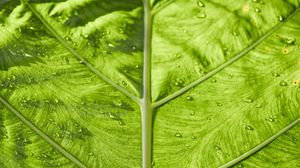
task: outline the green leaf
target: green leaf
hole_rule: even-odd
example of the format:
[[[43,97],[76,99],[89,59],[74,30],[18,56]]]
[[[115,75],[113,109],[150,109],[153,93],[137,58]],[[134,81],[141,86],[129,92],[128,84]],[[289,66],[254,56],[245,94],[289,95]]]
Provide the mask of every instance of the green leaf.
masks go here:
[[[19,1],[3,0],[0,5],[0,167],[101,167],[105,168],[126,167],[160,168],[205,167],[299,167],[299,148],[300,96],[299,92],[300,68],[300,20],[300,0],[270,1],[255,0],[227,1],[213,0],[209,1],[187,0],[98,0],[23,0]]]

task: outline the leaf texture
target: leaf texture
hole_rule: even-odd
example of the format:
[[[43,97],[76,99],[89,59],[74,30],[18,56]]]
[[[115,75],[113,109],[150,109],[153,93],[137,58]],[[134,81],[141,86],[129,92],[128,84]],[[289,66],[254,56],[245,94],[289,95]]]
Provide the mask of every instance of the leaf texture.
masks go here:
[[[300,96],[299,92],[300,68],[300,0],[272,0],[268,1],[256,0],[225,1],[215,0],[206,1],[190,0],[65,0],[1,0],[0,5],[0,105],[0,167],[8,168],[21,167],[59,167],[118,168],[153,167],[162,168],[261,167],[300,167],[298,145],[299,147]]]

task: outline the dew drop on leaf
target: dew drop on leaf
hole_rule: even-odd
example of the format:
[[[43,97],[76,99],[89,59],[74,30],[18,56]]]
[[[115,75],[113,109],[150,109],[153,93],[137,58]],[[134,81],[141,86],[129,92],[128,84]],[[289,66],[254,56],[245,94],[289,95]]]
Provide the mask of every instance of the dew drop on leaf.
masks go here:
[[[276,120],[274,118],[270,117],[266,118],[266,120],[270,122],[274,122]]]
[[[244,98],[243,101],[243,102],[248,103],[252,103],[254,100],[252,98],[246,97],[248,98]]]
[[[287,86],[287,82],[283,81],[281,81],[280,84],[280,86]]]
[[[202,1],[198,1],[197,4],[199,7],[205,7],[205,5]]]
[[[195,136],[191,136],[191,139],[196,139],[196,137]]]
[[[70,41],[71,40],[70,37],[66,36],[65,39],[66,41]]]
[[[248,125],[246,127],[247,130],[251,131],[255,130],[254,129],[252,126]]]
[[[92,156],[94,155],[94,152],[91,152],[87,155]]]
[[[181,58],[181,55],[180,54],[176,54],[176,58]]]
[[[124,81],[122,81],[122,85],[127,86],[127,83]]]
[[[210,81],[214,83],[218,81],[216,79],[212,79],[212,80]]]
[[[182,136],[182,134],[177,132],[176,134],[175,132],[175,137],[181,138]]]
[[[108,46],[111,47],[115,47],[115,45],[111,43],[108,43]]]
[[[119,125],[125,125],[125,124],[121,119],[119,122]]]
[[[284,40],[285,43],[289,45],[294,45],[296,41],[296,39],[294,38],[288,38]]]
[[[218,146],[216,145],[213,147],[217,150],[221,150],[222,149]]]
[[[193,100],[193,97],[192,96],[188,96],[187,95],[186,100],[191,101]]]
[[[238,36],[240,34],[236,31],[234,31],[231,33],[235,36]]]
[[[261,11],[259,8],[255,8],[255,12],[258,13],[262,12]]]
[[[120,120],[120,117],[112,113],[107,114],[110,116],[108,117],[114,120]]]
[[[201,13],[197,15],[197,17],[202,19],[206,18],[207,15],[205,13]]]
[[[258,104],[254,107],[259,108],[263,107],[262,106],[262,104]]]
[[[238,167],[239,168],[244,168],[244,165],[243,164],[239,164]]]
[[[277,17],[278,21],[282,22],[284,19],[282,15],[281,15]]]
[[[275,77],[279,77],[281,75],[279,73],[273,72],[272,71],[272,75]]]

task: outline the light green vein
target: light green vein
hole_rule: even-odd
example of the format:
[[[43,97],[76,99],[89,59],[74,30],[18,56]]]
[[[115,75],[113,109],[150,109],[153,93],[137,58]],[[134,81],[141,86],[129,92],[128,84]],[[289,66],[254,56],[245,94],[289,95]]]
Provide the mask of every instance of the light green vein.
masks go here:
[[[272,142],[277,138],[282,135],[282,134],[286,132],[296,125],[300,123],[300,118],[299,118],[293,122],[285,127],[277,133],[266,140],[252,149],[238,157],[223,165],[218,168],[227,168],[233,166],[243,160],[255,153],[257,152]]]
[[[153,111],[151,103],[151,52],[152,30],[152,19],[150,2],[149,0],[145,0],[143,1],[144,9],[144,50],[143,73],[143,98],[140,106],[142,119],[142,156],[143,168],[151,168],[152,154],[152,121]]]
[[[285,20],[281,22],[271,29],[265,34],[261,37],[255,42],[248,47],[243,50],[235,56],[216,68],[197,80],[191,83],[177,91],[166,97],[158,101],[153,104],[154,108],[156,108],[174,99],[190,90],[192,88],[205,81],[228,66],[235,62],[244,56],[253,49],[270,36],[277,30],[285,23],[289,20],[294,16],[296,15],[296,14],[300,9],[300,8],[298,8],[288,16]]]
[[[86,166],[79,160],[71,154],[65,149],[60,145],[57,143],[46,134],[43,132],[30,121],[24,116],[15,108],[7,101],[1,96],[0,97],[0,102],[8,109],[13,113],[26,125],[30,128],[37,134],[54,147],[66,157],[79,167],[82,168],[86,168]]]
[[[81,62],[92,72],[96,74],[99,78],[103,80],[128,97],[138,104],[140,104],[140,99],[133,95],[125,89],[120,86],[114,82],[97,69],[91,64],[87,61],[78,53],[66,42],[65,42],[63,37],[57,32],[56,31],[39,13],[32,5],[27,2],[23,0],[20,0],[25,4],[26,4],[33,13],[43,24],[56,38],[65,48]]]

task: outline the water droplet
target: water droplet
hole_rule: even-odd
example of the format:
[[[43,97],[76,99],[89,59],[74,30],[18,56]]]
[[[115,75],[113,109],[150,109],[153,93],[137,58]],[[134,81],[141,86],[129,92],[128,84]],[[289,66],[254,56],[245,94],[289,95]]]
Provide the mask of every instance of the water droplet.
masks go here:
[[[218,104],[216,105],[220,107],[224,105],[221,103],[217,103]]]
[[[205,5],[202,1],[198,1],[197,4],[199,7],[205,7]]]
[[[27,57],[33,57],[33,56],[27,53],[25,53],[24,56]]]
[[[122,81],[122,85],[127,86],[127,83],[124,81]]]
[[[133,45],[132,50],[136,50],[136,47],[134,46]]]
[[[210,81],[214,83],[218,81],[216,79],[212,79],[212,80]]]
[[[244,165],[243,164],[239,164],[238,167],[239,168],[244,168]]]
[[[151,164],[153,165],[151,166],[155,166],[155,162],[153,160]]]
[[[110,116],[108,117],[114,120],[120,120],[120,117],[113,113],[109,113],[108,115]]]
[[[196,139],[196,137],[195,136],[191,136],[191,139]]]
[[[256,108],[261,108],[262,106],[262,104],[258,104],[257,103]]]
[[[66,41],[70,41],[72,39],[70,37],[66,36],[65,39]]]
[[[58,99],[54,99],[55,104],[56,103],[59,103],[59,100]]]
[[[258,13],[262,12],[261,11],[259,8],[255,8],[255,12]]]
[[[202,19],[206,18],[207,15],[205,13],[201,13],[197,15],[197,17]]]
[[[281,15],[277,17],[278,21],[282,22],[284,19],[285,18]]]
[[[82,60],[78,63],[83,64],[84,64],[84,60],[83,62]]]
[[[94,152],[91,152],[87,155],[92,156],[94,155]]]
[[[273,72],[272,71],[272,75],[275,77],[279,77],[281,75],[279,73]]]
[[[217,150],[221,150],[222,149],[218,146],[216,145],[213,147]]]
[[[274,118],[270,117],[266,118],[266,120],[270,122],[274,122],[276,120]]]
[[[175,137],[181,138],[182,136],[182,134],[177,132],[176,134],[175,132]]]
[[[188,96],[187,95],[186,100],[191,101],[193,100],[193,97],[192,96]]]
[[[177,86],[182,87],[184,83],[184,81],[178,78],[177,77],[175,84]]]
[[[238,36],[240,34],[236,31],[234,31],[231,33],[235,36]]]
[[[254,129],[252,126],[248,125],[246,125],[246,129],[250,131],[253,131]]]
[[[294,45],[296,41],[296,39],[294,38],[288,38],[284,40],[285,43],[289,45]]]
[[[252,103],[254,100],[253,99],[248,97],[249,98],[245,98],[244,97],[243,102],[248,103]]]
[[[84,35],[84,39],[85,37],[86,39],[90,36],[88,35]]]
[[[280,86],[287,86],[287,82],[283,81],[281,81],[280,84]]]
[[[181,55],[180,54],[176,54],[176,58],[181,58]]]
[[[115,45],[111,43],[108,43],[108,46],[111,47],[115,47]]]
[[[39,160],[41,159],[40,156],[37,156],[36,159]]]

